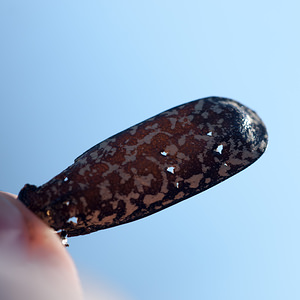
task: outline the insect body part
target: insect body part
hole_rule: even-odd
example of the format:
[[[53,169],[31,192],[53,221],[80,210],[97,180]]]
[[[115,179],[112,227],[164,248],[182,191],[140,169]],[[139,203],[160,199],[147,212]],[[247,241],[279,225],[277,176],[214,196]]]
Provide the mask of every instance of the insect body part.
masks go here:
[[[264,124],[254,111],[231,99],[215,97],[211,97],[193,101],[173,108],[157,115],[115,135],[96,145],[78,157],[71,166],[40,187],[26,184],[19,194],[19,199],[50,226],[65,233],[70,237],[86,234],[99,230],[133,221],[145,217],[197,194],[221,182],[248,167],[263,154],[267,146],[267,132]]]

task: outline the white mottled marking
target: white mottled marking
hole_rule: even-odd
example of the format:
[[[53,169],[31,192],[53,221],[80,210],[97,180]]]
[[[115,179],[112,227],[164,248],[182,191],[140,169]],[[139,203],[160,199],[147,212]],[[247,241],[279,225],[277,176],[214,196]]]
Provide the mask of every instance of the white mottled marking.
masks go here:
[[[178,115],[178,108],[174,108],[176,109],[172,109],[164,112],[163,114],[165,114],[167,116]]]
[[[167,168],[167,171],[173,174],[175,173],[175,167],[171,166]]]
[[[166,146],[165,151],[171,155],[175,155],[178,151],[178,149],[176,145],[173,144],[171,145]]]
[[[146,195],[143,200],[143,203],[148,206],[152,204],[153,203],[154,203],[163,199],[164,195],[163,193],[159,193],[155,195]]]
[[[132,127],[131,128],[130,133],[131,135],[135,135],[138,128],[138,126],[134,126]]]
[[[178,152],[177,154],[177,158],[181,160],[184,160],[189,161],[190,159],[190,157],[185,155],[183,152]]]
[[[218,105],[212,105],[211,108],[211,110],[218,114],[219,114],[223,112],[223,108]]]
[[[219,152],[217,153],[222,154],[223,149],[223,145],[221,144],[219,145],[218,146],[216,150],[216,152]]]
[[[95,224],[99,223],[99,221],[98,217],[100,213],[100,211],[98,210],[94,210],[96,211],[91,211],[89,212],[91,213],[87,214],[86,220],[90,222],[91,224]]]
[[[185,193],[184,195],[184,192],[180,191],[182,192],[180,192],[175,196],[175,200],[177,200],[183,197],[184,197]]]
[[[84,176],[85,172],[90,172],[91,168],[90,170],[90,164],[86,164],[85,166],[80,169],[78,173],[79,173],[80,176]]]
[[[177,118],[169,118],[169,120],[171,124],[171,129],[175,129],[176,124],[177,120]]]
[[[229,176],[228,171],[229,169],[227,165],[226,167],[224,163],[220,168],[218,172],[218,174],[222,177],[227,177]]]
[[[80,181],[78,184],[81,190],[87,189],[89,187],[88,184],[84,183],[80,183]]]
[[[79,198],[81,204],[85,207],[89,206],[87,204],[86,198],[82,196]]]
[[[98,151],[94,151],[90,153],[90,155],[91,159],[96,160],[98,157]]]
[[[204,101],[198,101],[196,105],[195,106],[195,111],[201,111],[203,108]]]
[[[206,185],[207,184],[211,182],[211,178],[206,178],[205,181]]]
[[[78,218],[76,217],[72,217],[68,219],[67,223],[72,223],[77,224],[78,220]]]
[[[204,161],[203,153],[199,153],[197,156],[197,157],[202,164]]]
[[[160,126],[158,125],[160,124],[156,123],[151,126],[150,125],[145,127],[146,130],[150,130],[153,129],[154,130],[158,128]]]
[[[202,113],[201,116],[205,119],[207,119],[209,115],[210,114],[206,111]]]
[[[134,182],[135,180],[135,185],[138,186],[142,185],[143,186],[151,187],[151,181],[155,179],[153,175],[154,174],[149,174],[146,176],[140,176],[136,178],[135,178]]]
[[[196,174],[198,175],[193,175],[193,176],[186,180],[185,181],[185,182],[190,184],[190,188],[195,188],[199,187],[201,179],[203,179],[203,174]]]
[[[235,165],[244,165],[245,162],[243,160],[235,158],[232,158],[229,160],[230,164]]]
[[[101,224],[111,224],[114,219],[115,217],[116,219],[117,213],[115,213],[115,214],[103,217],[101,221]]]
[[[182,135],[178,140],[178,145],[181,146],[185,144],[186,140],[186,135]]]

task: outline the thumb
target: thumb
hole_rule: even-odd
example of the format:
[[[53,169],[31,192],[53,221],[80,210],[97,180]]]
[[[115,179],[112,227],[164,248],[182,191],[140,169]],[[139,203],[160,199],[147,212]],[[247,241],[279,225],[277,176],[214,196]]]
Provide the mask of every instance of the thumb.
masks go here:
[[[0,192],[0,295],[0,299],[14,300],[19,299],[25,295],[30,299],[58,299],[82,299],[79,281],[75,267],[68,253],[55,232],[40,220],[19,201],[16,196],[8,193]]]

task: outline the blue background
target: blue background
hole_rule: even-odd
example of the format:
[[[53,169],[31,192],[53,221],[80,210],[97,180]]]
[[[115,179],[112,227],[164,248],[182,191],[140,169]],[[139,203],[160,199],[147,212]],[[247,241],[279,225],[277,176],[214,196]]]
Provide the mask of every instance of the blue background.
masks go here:
[[[213,95],[233,98],[255,110],[266,123],[269,134],[269,146],[266,153],[251,167],[212,189],[152,216],[129,224],[69,240],[71,246],[69,250],[80,272],[108,282],[133,298],[141,300],[164,299],[262,300],[267,299],[300,299],[299,148],[300,74],[299,1],[160,1],[95,1],[31,1],[1,0],[0,5],[0,139],[0,189],[17,194],[25,183],[41,185],[70,165],[77,156],[95,144],[116,133],[164,110],[191,100]]]

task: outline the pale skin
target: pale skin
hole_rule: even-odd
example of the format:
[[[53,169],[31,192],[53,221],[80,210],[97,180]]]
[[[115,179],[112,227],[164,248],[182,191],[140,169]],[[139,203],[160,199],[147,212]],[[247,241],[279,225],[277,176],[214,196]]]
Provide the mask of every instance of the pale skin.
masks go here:
[[[54,299],[58,300],[63,299],[82,299],[82,293],[76,269],[72,260],[56,233],[46,225],[30,211],[18,200],[17,196],[9,193],[0,192],[0,295],[0,299],[12,300],[23,299]]]

